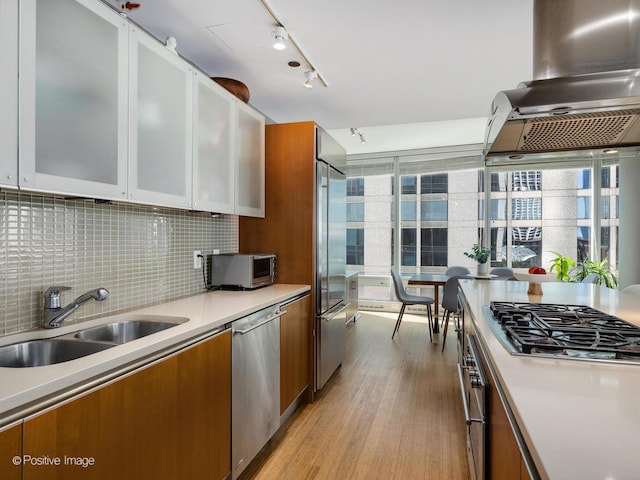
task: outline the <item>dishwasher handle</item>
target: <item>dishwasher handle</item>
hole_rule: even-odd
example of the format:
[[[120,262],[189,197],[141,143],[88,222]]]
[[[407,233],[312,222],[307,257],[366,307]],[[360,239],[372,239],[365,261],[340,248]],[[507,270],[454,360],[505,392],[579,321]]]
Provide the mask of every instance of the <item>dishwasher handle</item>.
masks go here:
[[[233,330],[233,335],[238,334],[243,335],[248,333],[255,329],[256,329],[286,314],[288,312],[285,310],[278,310],[275,314],[268,317],[263,321],[256,324],[248,328],[240,330]]]

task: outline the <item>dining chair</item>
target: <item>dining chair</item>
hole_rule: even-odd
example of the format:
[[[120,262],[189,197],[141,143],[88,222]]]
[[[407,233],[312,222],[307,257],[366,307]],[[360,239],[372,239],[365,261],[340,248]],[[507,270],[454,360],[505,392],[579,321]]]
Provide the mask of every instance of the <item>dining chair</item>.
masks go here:
[[[450,276],[462,275],[460,276],[472,274],[468,267],[460,266],[451,266],[445,271],[445,275]]]
[[[432,314],[432,306],[434,302],[433,298],[430,297],[413,295],[406,293],[401,277],[396,269],[392,267],[391,272],[393,280],[396,296],[402,303],[400,311],[392,336],[392,340],[399,329],[404,312],[407,305],[425,305],[427,309],[428,324],[430,339],[432,339],[432,323],[433,319]]]
[[[621,292],[622,292],[634,295],[640,296],[640,284],[632,284],[622,289]]]
[[[512,278],[514,277],[514,273],[512,269],[511,268],[503,267],[494,267],[496,268],[492,268],[489,272],[490,275],[497,275],[498,278]]]
[[[456,328],[459,328],[458,322],[458,318],[462,311],[459,300],[458,295],[459,279],[465,277],[465,275],[454,275],[448,279],[443,289],[442,306],[445,312],[443,319],[443,328],[442,351],[444,351],[449,321],[452,314],[455,325],[456,323]]]

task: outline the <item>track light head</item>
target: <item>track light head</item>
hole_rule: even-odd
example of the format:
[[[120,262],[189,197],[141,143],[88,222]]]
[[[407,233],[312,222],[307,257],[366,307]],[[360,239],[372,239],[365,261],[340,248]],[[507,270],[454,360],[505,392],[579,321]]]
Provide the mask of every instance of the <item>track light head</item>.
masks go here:
[[[273,33],[275,39],[275,43],[273,44],[273,48],[277,50],[284,50],[286,47],[285,40],[289,39],[288,38],[288,34],[284,27],[280,26],[277,26]]]
[[[305,81],[303,85],[307,88],[313,88],[312,81],[318,77],[318,73],[314,70],[309,71],[305,72]]]
[[[356,128],[351,127],[350,130],[350,132],[351,136],[355,136],[356,134]]]
[[[359,132],[358,133],[359,137],[362,144],[363,144],[367,141],[366,140],[363,134]]]

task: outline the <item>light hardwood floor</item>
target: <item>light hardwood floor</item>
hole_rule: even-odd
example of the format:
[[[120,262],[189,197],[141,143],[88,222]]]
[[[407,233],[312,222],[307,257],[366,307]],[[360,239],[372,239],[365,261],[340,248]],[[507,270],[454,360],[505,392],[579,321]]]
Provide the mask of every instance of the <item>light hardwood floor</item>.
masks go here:
[[[298,409],[241,476],[242,480],[365,479],[392,479],[467,480],[469,476],[465,445],[465,428],[456,369],[456,343],[452,327],[449,331],[445,352],[441,354],[441,344],[430,343],[426,324],[420,316],[406,315],[396,339],[390,339],[397,315],[365,312],[355,324],[348,324],[347,355],[342,366],[323,389],[315,402]]]

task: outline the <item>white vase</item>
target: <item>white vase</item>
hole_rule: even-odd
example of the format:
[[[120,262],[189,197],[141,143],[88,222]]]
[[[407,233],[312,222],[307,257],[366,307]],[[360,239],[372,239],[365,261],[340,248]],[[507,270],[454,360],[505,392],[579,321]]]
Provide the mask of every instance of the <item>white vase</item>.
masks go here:
[[[488,274],[488,262],[484,262],[486,263],[477,263],[477,275],[480,276],[487,276]]]

